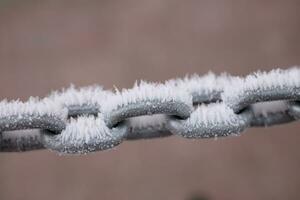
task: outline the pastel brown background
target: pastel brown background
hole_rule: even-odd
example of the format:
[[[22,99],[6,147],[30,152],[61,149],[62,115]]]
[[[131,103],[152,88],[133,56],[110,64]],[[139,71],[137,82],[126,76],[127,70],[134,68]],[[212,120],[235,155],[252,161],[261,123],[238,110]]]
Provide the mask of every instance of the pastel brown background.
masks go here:
[[[66,87],[73,83],[78,86],[83,86],[98,83],[109,89],[113,87],[131,87],[136,79],[158,81],[193,73],[203,74],[211,70],[218,73],[225,71],[237,75],[244,75],[258,69],[268,70],[278,66],[284,68],[300,63],[300,1],[293,0],[279,1],[232,1],[228,0],[186,1],[173,0],[107,1],[52,0],[34,1],[0,0],[0,98],[25,100],[30,96],[45,96],[49,91]],[[113,150],[82,156],[64,157],[48,151],[39,151],[27,153],[0,153],[0,199],[20,199],[24,200],[41,199],[49,200],[110,199],[140,200],[165,199],[179,200],[196,198],[209,200],[300,199],[300,147],[299,122],[265,129],[248,129],[242,136],[216,140],[189,140],[178,137],[171,137],[166,139],[125,142]]]

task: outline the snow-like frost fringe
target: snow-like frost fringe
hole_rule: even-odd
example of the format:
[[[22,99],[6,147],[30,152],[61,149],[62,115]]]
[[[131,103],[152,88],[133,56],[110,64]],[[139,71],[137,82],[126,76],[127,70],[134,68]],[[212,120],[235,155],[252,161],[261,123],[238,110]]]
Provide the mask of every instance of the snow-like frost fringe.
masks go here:
[[[61,91],[55,91],[43,100],[44,101],[54,102],[61,105],[66,106],[64,107],[76,106],[80,107],[81,106],[96,106],[100,107],[100,105],[108,99],[112,94],[112,92],[106,90],[104,91],[102,87],[97,85],[79,88],[75,88],[75,86],[71,85],[70,87]]]
[[[227,86],[231,83],[234,78],[228,74],[224,73],[218,76],[215,74],[211,72],[210,72],[205,75],[201,76],[200,76],[196,74],[189,76],[188,75],[184,78],[173,79],[166,81],[166,85],[172,86],[178,90],[187,92],[191,95],[193,96],[193,103],[200,103],[205,102],[216,101],[221,99],[221,94],[226,86]]]
[[[25,102],[18,101],[13,101],[9,102],[5,100],[1,102],[0,103],[0,118],[8,118],[12,116],[20,116],[24,115],[33,116],[41,116],[45,115],[58,117],[62,119],[65,119],[67,114],[67,110],[60,107],[55,103],[52,101],[41,101],[37,98],[30,98],[29,100]]]
[[[102,110],[105,117],[105,122],[110,128],[127,119],[128,118],[145,115],[162,114],[170,115],[174,115],[183,118],[187,118],[191,113],[193,108],[192,101],[192,97],[185,91],[181,90],[177,90],[173,87],[169,85],[158,84],[142,82],[139,84],[136,83],[132,89],[125,90],[127,89],[122,90],[122,92],[116,91],[116,94],[107,101],[102,104],[103,108]]]
[[[286,70],[277,69],[269,72],[257,72],[247,76],[244,78],[236,78],[232,84],[234,84],[230,87],[225,87],[224,92],[222,96],[223,101],[228,105],[236,112],[241,111],[245,106],[259,102],[271,100],[279,100],[288,99],[286,100],[299,99],[300,97],[300,70],[296,67]]]
[[[237,134],[241,132],[250,125],[250,121],[252,116],[252,111],[248,110],[239,115],[235,114],[235,112],[222,102],[220,103],[214,103],[206,105],[200,105],[191,115],[187,120],[173,120],[169,121],[169,128],[174,134],[178,134],[184,137],[189,138],[203,138],[216,137],[227,136],[233,134]]]
[[[31,129],[36,129],[34,128],[43,129],[50,130],[50,131],[58,133],[65,128],[65,120],[67,119],[67,115],[68,111],[58,106],[52,102],[48,102],[40,101],[36,98],[32,98],[27,101],[28,102],[14,101],[11,102],[3,101],[0,104],[0,133],[4,131],[14,130]]]
[[[116,90],[115,95],[111,96],[107,102],[103,102],[103,112],[108,113],[121,107],[127,106],[127,105],[136,103],[141,102],[147,103],[148,101],[167,102],[181,102],[188,105],[192,106],[191,102],[191,97],[185,91],[179,90],[174,90],[175,88],[171,86],[155,83],[149,83],[142,81],[138,84],[137,81],[132,89],[123,89],[122,91]]]
[[[112,148],[117,145],[123,140],[126,133],[126,128],[124,127],[109,129],[104,122],[101,115],[97,117],[92,116],[86,117],[79,117],[76,119],[71,119],[69,123],[67,124],[66,129],[62,131],[60,135],[44,134],[42,138],[47,148],[58,151],[62,153],[85,153],[94,151],[99,150],[103,150]]]

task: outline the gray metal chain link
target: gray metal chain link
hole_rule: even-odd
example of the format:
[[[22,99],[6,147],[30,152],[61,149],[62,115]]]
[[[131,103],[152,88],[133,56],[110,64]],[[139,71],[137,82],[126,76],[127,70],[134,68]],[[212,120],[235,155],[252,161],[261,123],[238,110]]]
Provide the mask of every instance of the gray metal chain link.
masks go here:
[[[300,69],[296,67],[286,70],[273,70],[269,72],[257,72],[244,77],[236,77],[225,74],[218,76],[210,73],[204,76],[195,75],[181,79],[168,80],[163,84],[142,82],[136,85],[131,89],[125,89],[113,92],[104,90],[98,86],[88,87],[77,89],[73,86],[60,92],[55,92],[43,99],[31,98],[26,102],[14,101],[9,102],[5,100],[0,103],[0,151],[5,152],[25,151],[45,148],[62,153],[85,153],[112,148],[120,144],[124,140],[132,140],[163,137],[174,135],[178,135],[188,138],[202,138],[221,137],[233,135],[237,135],[249,127],[269,126],[279,124],[286,123],[300,119]]]

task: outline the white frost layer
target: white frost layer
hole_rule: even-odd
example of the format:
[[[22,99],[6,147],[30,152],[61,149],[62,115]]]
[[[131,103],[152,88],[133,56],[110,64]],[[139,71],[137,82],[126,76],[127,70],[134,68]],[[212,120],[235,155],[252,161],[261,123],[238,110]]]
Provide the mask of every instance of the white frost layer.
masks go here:
[[[161,127],[165,125],[167,121],[167,116],[163,114],[154,114],[156,115],[146,116],[133,117],[128,120],[128,126],[134,129],[141,129],[145,128],[146,129],[149,127]]]
[[[244,78],[239,78],[235,79],[232,86],[230,87],[225,87],[223,95],[222,95],[224,100],[225,99],[231,98],[237,95],[238,94],[242,94],[243,92],[259,90],[262,91],[275,88],[285,88],[300,87],[300,69],[299,67],[296,67],[285,70],[279,69],[275,69],[269,72],[260,72],[260,71],[247,76],[243,79]]]
[[[72,86],[67,89],[63,89],[61,92],[57,91],[54,92],[49,96],[44,99],[44,101],[52,101],[58,104],[65,106],[71,106],[75,105],[79,106],[86,105],[101,105],[102,101],[108,100],[106,99],[113,94],[109,91],[104,91],[102,87],[98,86],[93,86],[78,88],[78,89],[71,85]]]
[[[102,109],[104,113],[108,113],[118,108],[135,103],[145,103],[150,101],[167,102],[179,102],[184,103],[192,107],[192,98],[187,92],[180,90],[175,90],[172,86],[155,83],[149,83],[141,81],[140,84],[136,83],[132,89],[124,89],[121,91],[117,90],[115,95],[111,96],[107,101],[103,102]]]
[[[206,105],[200,105],[191,115],[187,120],[186,124],[193,124],[197,127],[202,127],[203,125],[208,126],[212,126],[217,124],[222,125],[235,125],[239,119],[239,116],[234,113],[232,109],[231,109],[223,103],[219,103],[213,103]]]
[[[77,145],[79,146],[85,144],[95,143],[101,141],[103,142],[108,141],[115,137],[111,132],[111,131],[105,124],[102,118],[102,117],[95,118],[94,116],[91,116],[87,117],[79,117],[76,119],[71,119],[66,128],[58,137],[60,137],[60,142],[63,144],[71,144],[76,146]]]
[[[8,102],[5,100],[1,102],[0,103],[0,118],[4,118],[12,116],[20,116],[20,117],[24,115],[45,116],[43,115],[54,116],[58,117],[64,120],[67,116],[67,110],[62,108],[58,106],[53,102],[49,101],[40,101],[39,99],[35,98],[31,98],[27,101],[25,102],[17,101],[19,100],[15,101]]]
[[[200,95],[205,94],[209,94],[215,91],[218,92],[222,92],[225,86],[226,87],[231,82],[234,77],[232,77],[228,74],[224,73],[218,76],[211,72],[210,72],[205,75],[201,76],[194,74],[190,76],[186,76],[185,78],[181,79],[172,79],[166,82],[167,85],[171,85],[178,88],[180,90],[184,90],[188,92],[189,94],[193,94],[195,93]]]

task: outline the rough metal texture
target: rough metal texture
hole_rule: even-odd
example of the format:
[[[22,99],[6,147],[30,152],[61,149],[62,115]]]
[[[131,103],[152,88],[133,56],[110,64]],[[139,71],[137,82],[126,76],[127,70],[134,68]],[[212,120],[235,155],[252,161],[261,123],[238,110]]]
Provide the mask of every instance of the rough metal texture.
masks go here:
[[[114,92],[105,91],[100,88],[71,89],[39,100],[30,100],[26,102],[1,102],[0,109],[0,151],[25,151],[46,148],[63,153],[86,153],[113,148],[124,140],[131,140],[162,137],[173,135],[178,135],[188,138],[202,138],[221,137],[240,134],[244,129],[253,126],[268,126],[290,122],[299,119],[300,113],[300,68],[292,68],[288,70],[275,70],[268,72],[258,72],[245,77],[221,76],[217,77],[210,74],[202,77],[196,76],[182,80],[178,79],[169,81],[164,84],[148,83],[143,82],[131,89]]]

